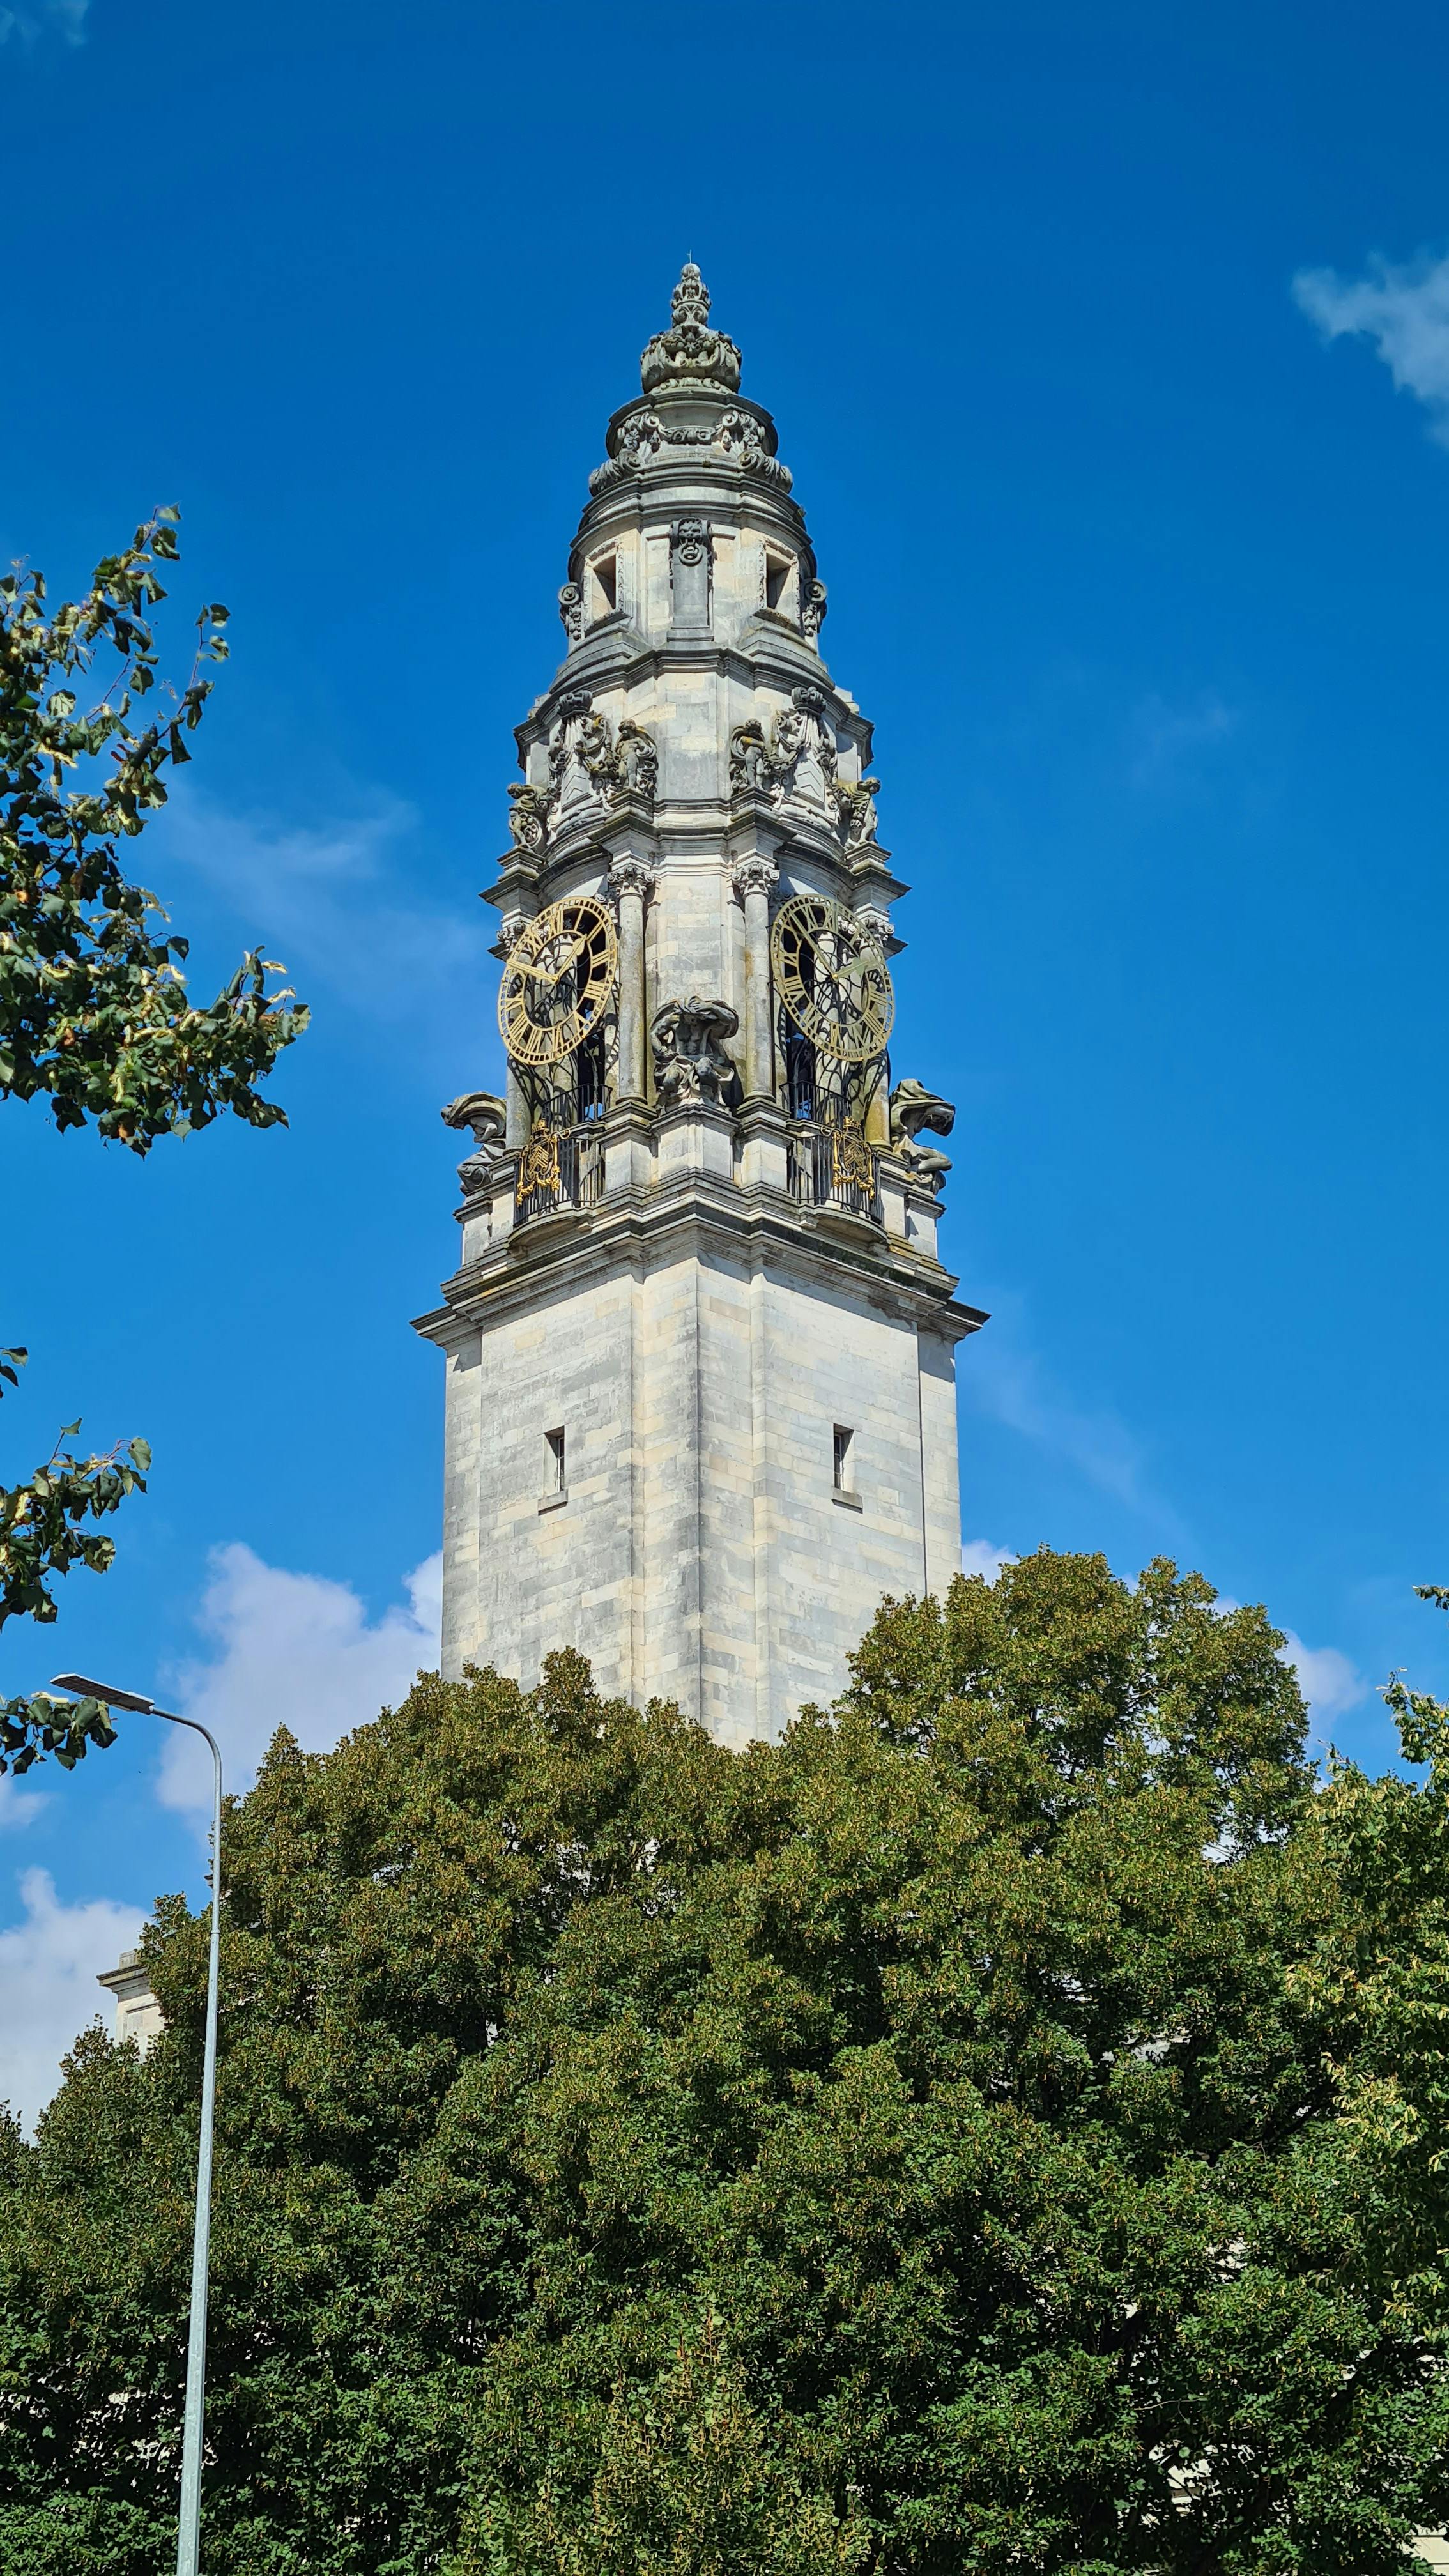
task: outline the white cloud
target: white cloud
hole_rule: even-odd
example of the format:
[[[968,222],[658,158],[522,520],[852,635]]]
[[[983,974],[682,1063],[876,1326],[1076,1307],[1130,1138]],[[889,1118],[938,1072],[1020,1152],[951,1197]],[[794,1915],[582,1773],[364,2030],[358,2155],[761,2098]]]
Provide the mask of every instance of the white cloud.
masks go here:
[[[989,1582],[994,1582],[1004,1567],[1018,1561],[1013,1552],[997,1548],[989,1541],[982,1539],[963,1541],[961,1553],[962,1571],[968,1576],[981,1575]]]
[[[1185,704],[1174,706],[1155,693],[1142,700],[1129,718],[1130,775],[1133,786],[1144,789],[1170,785],[1203,753],[1222,743],[1237,729],[1239,714],[1210,689]]]
[[[399,861],[418,818],[403,800],[381,795],[357,815],[317,827],[289,825],[274,816],[233,814],[196,791],[179,790],[167,812],[165,844],[223,898],[246,938],[283,957],[293,981],[321,980],[349,1001],[383,1017],[395,1016],[460,976],[476,980],[484,974],[489,932],[480,911],[476,921],[414,899]]]
[[[179,1710],[208,1726],[221,1746],[227,1789],[238,1792],[248,1786],[275,1728],[285,1724],[306,1750],[326,1750],[348,1731],[406,1695],[419,1668],[436,1668],[439,1656],[442,1558],[435,1554],[406,1578],[408,1607],[397,1603],[372,1623],[359,1596],[346,1583],[269,1566],[243,1543],[216,1548],[198,1623],[219,1649],[213,1661],[184,1666],[176,1683]],[[167,1730],[158,1793],[163,1804],[207,1818],[211,1800],[210,1757],[197,1737]]]
[[[66,46],[76,48],[85,42],[84,24],[90,0],[37,0],[37,5],[30,7],[0,7],[0,46],[14,35],[25,48],[33,46],[46,32],[55,33]]]
[[[107,2000],[94,1981],[100,1972],[115,1967],[123,1950],[136,1945],[145,1919],[139,1909],[103,1898],[72,1906],[58,1902],[53,1881],[45,1870],[32,1867],[19,1880],[24,1919],[0,1932],[0,1990],[5,1996],[4,2024],[0,2036],[0,2093],[29,2126],[59,2085],[59,2060],[98,2012],[109,2022]]]
[[[1419,400],[1429,413],[1429,433],[1441,444],[1449,445],[1449,256],[1435,261],[1425,257],[1399,268],[1375,254],[1363,279],[1344,279],[1331,269],[1304,270],[1293,279],[1293,292],[1299,305],[1328,340],[1355,335],[1368,336],[1391,373],[1395,387]]]
[[[1286,1628],[1278,1659],[1295,1670],[1303,1696],[1313,1716],[1324,1722],[1357,1704],[1371,1687],[1341,1651],[1331,1647],[1309,1648],[1295,1631]],[[1232,1596],[1218,1593],[1215,1607],[1221,1615],[1229,1615],[1243,1605]]]
[[[1343,1652],[1332,1647],[1310,1648],[1293,1631],[1287,1629],[1280,1659],[1295,1668],[1301,1689],[1314,1717],[1324,1722],[1358,1703],[1370,1687]]]
[[[29,1781],[21,1782],[8,1775],[0,1775],[0,1831],[22,1831],[35,1822],[42,1811],[50,1802],[50,1793],[32,1786]]]

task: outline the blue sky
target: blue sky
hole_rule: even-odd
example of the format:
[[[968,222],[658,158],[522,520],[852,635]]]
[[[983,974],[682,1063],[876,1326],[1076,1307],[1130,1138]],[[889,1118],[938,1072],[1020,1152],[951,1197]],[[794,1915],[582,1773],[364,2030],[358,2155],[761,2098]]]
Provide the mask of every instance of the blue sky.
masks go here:
[[[13,1475],[77,1412],[97,1444],[144,1430],[157,1463],[106,1579],[72,1576],[55,1629],[5,1632],[6,1687],[89,1666],[220,1714],[238,1769],[280,1716],[319,1743],[395,1689],[429,1645],[439,1519],[441,1392],[436,1355],[407,1331],[455,1257],[446,1097],[499,1078],[482,886],[503,840],[512,728],[559,659],[555,595],[589,472],[686,253],[700,260],[755,397],[773,408],[830,591],[829,663],[876,721],[882,831],[906,880],[898,1061],[960,1104],[945,1255],[994,1322],[962,1355],[964,1524],[982,1550],[1101,1546],[1125,1574],[1165,1547],[1305,1640],[1317,1731],[1376,1764],[1391,1750],[1375,1687],[1391,1664],[1449,1683],[1449,1641],[1410,1587],[1449,1576],[1449,1403],[1442,1359],[1449,341],[1449,199],[1441,136],[1449,25],[1438,7],[951,5],[782,2],[765,19],[678,6],[502,8],[12,1],[1,9],[12,397],[0,415],[0,546],[69,591],[157,500],[183,508],[175,664],[196,602],[227,600],[234,647],[180,798],[143,851],[208,988],[256,938],[285,960],[316,1024],[277,1079],[289,1133],[212,1133],[137,1165],[14,1105],[0,1119],[0,1186],[12,1250],[0,1339],[31,1345],[29,1379],[0,1422]],[[138,1721],[111,1754],[0,1802],[0,2088],[32,2101],[95,1996],[88,1980],[162,1888],[201,1889],[191,1784]]]

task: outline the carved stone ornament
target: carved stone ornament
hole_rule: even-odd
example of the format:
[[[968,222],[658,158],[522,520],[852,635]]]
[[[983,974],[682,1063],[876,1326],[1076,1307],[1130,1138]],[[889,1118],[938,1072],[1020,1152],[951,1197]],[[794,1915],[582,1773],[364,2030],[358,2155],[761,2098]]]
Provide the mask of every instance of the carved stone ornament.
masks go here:
[[[748,411],[727,410],[716,424],[682,423],[668,424],[650,409],[629,414],[611,434],[611,454],[589,477],[589,492],[596,498],[631,474],[639,473],[666,448],[716,449],[732,463],[758,475],[788,494],[794,477],[771,451],[772,427]]]
[[[866,777],[857,782],[848,784],[835,781],[832,788],[842,843],[847,853],[876,841],[877,819],[874,798],[879,791],[880,781],[873,777]]]
[[[492,1176],[494,1165],[505,1149],[506,1111],[504,1100],[485,1092],[472,1092],[453,1099],[440,1111],[444,1123],[453,1130],[471,1129],[476,1149],[458,1165],[458,1177],[466,1196],[487,1188]]]
[[[735,892],[742,902],[751,895],[762,895],[768,898],[779,881],[779,870],[775,863],[763,855],[752,855],[737,862],[732,872],[732,881]]]
[[[549,822],[553,800],[531,785],[514,783],[509,786],[508,793],[510,800],[509,825],[515,847],[540,855],[546,848]]]
[[[684,267],[671,300],[672,328],[650,339],[641,359],[642,390],[649,395],[661,386],[688,379],[703,380],[724,386],[730,393],[738,390],[741,371],[740,351],[732,341],[707,325],[711,300],[698,266],[689,261]]]
[[[509,789],[513,798],[537,797],[546,830],[551,829],[556,812],[564,800],[570,769],[576,766],[595,795],[612,804],[630,793],[652,803],[657,792],[658,749],[649,730],[629,718],[622,719],[616,734],[608,719],[595,711],[587,691],[567,691],[558,702],[558,714],[547,746],[552,788],[546,799],[531,789]]]
[[[583,632],[583,596],[581,586],[571,581],[561,587],[558,596],[559,613],[570,645],[576,644],[581,640]]]
[[[735,1068],[720,1042],[738,1030],[738,1015],[724,1002],[693,997],[668,1001],[655,1013],[650,1029],[657,1099],[661,1108],[672,1109],[691,1101],[718,1101]]]
[[[819,771],[822,789],[829,796],[834,790],[837,753],[823,692],[804,685],[792,691],[792,703],[775,714],[768,738],[758,720],[749,720],[731,730],[729,759],[732,794],[748,790],[767,792],[778,805],[796,784],[801,761],[809,755]]]
[[[818,638],[819,631],[827,612],[827,587],[817,579],[807,585],[801,607],[801,620],[803,631],[808,639]]]
[[[672,561],[690,567],[698,566],[706,560],[710,549],[710,530],[708,521],[698,517],[687,517],[672,523],[669,533]]]
[[[636,895],[645,903],[655,890],[657,879],[655,871],[641,857],[625,855],[613,861],[609,870],[609,884],[617,901],[628,895]]]
[[[953,1130],[955,1107],[940,1096],[931,1093],[916,1079],[909,1076],[896,1085],[889,1098],[891,1145],[898,1158],[931,1189],[938,1189],[952,1165],[949,1157],[919,1140],[923,1130],[947,1136]]]

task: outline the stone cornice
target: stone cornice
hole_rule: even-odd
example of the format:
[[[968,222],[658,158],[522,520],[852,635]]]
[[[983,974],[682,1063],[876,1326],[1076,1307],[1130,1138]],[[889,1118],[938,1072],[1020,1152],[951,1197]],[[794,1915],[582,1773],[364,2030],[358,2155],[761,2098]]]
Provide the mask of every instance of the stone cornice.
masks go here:
[[[498,1314],[536,1304],[541,1291],[577,1284],[688,1248],[689,1241],[743,1252],[750,1261],[793,1267],[837,1294],[846,1283],[892,1314],[904,1313],[954,1342],[981,1328],[987,1314],[955,1299],[956,1280],[938,1263],[913,1254],[866,1219],[851,1219],[843,1210],[804,1210],[780,1192],[706,1181],[693,1173],[676,1185],[617,1192],[604,1207],[586,1212],[569,1211],[516,1228],[484,1256],[443,1283],[444,1306],[414,1320],[419,1334],[446,1347]]]

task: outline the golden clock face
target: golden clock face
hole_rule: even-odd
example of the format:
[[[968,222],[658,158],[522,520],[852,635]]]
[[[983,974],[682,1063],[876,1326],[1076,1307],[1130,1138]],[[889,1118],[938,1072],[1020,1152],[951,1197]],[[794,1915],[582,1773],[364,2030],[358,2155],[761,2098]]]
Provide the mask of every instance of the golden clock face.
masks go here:
[[[595,896],[582,895],[552,905],[525,924],[506,961],[498,1003],[500,1029],[508,1055],[521,1064],[535,1067],[556,1064],[575,1051],[595,1028],[612,991],[616,969],[616,934],[611,910]]]
[[[786,1010],[820,1053],[844,1063],[864,1064],[884,1050],[893,1024],[894,994],[884,952],[878,940],[845,905],[824,896],[800,894],[788,899],[775,916],[771,935],[772,959],[777,988]]]

